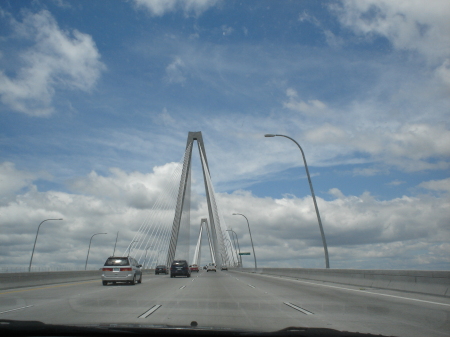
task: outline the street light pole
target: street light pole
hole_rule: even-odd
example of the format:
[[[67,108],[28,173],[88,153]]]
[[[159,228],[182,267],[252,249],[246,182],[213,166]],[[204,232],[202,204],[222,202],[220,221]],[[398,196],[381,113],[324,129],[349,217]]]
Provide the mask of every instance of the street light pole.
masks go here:
[[[128,248],[128,255],[126,256],[129,256],[131,252],[131,248],[133,243],[136,242],[140,242],[137,240],[133,240],[130,244],[130,246]]]
[[[225,231],[232,231],[230,232],[234,233],[235,237],[236,237],[239,254],[239,255],[238,264],[240,259],[240,267],[242,267],[242,256],[240,255],[241,251],[240,252],[240,247],[237,235],[234,230],[230,229]]]
[[[64,220],[61,218],[59,219],[47,219],[42,221],[39,225],[37,230],[37,234],[36,235],[34,244],[30,261],[29,268],[28,272],[31,272],[31,267],[34,253],[37,239],[40,227],[44,222],[52,220]]]
[[[118,230],[116,237],[115,245],[114,248],[113,255],[112,255],[114,258],[117,243],[119,231]]]
[[[106,233],[97,233],[91,236],[91,237],[89,246],[85,265],[85,271],[87,268],[88,258],[89,256],[90,248],[92,240],[92,239],[95,235],[104,234],[108,234]]]
[[[246,216],[242,214],[238,213],[233,213],[233,215],[240,215],[244,217],[247,221],[250,237],[253,251],[255,266],[255,272],[257,268],[257,266],[256,257],[254,247],[251,233],[250,229],[249,222]]]
[[[287,138],[293,141],[299,148],[301,152],[303,159],[308,179],[311,192],[317,217],[321,234],[323,243],[325,256],[326,268],[330,268],[329,263],[328,251],[324,232],[319,212],[311,180],[305,156],[303,150],[299,144],[292,138],[284,135],[274,134],[265,134],[265,137],[272,137],[279,136]]]

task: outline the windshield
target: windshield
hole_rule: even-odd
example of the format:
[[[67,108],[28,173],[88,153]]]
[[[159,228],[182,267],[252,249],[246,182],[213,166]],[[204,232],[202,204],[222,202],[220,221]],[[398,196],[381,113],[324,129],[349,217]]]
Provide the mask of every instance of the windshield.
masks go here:
[[[0,319],[35,321],[51,324],[129,324],[275,331],[289,327],[318,328],[396,336],[448,336],[450,321],[450,0],[115,0],[0,0]]]

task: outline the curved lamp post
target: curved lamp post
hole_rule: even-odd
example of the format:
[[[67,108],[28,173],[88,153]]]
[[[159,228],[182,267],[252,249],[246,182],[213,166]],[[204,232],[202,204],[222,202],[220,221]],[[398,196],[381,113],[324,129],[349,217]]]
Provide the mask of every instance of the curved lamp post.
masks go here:
[[[128,251],[128,255],[127,255],[128,257],[131,253],[131,248],[133,243],[136,242],[140,242],[137,240],[133,240],[130,244],[128,248],[127,247]]]
[[[30,261],[28,273],[29,272],[31,271],[31,267],[34,253],[37,239],[40,227],[44,222],[52,220],[64,220],[61,218],[59,219],[48,219],[44,220],[40,223],[38,227],[36,236],[34,244]]]
[[[116,237],[116,238],[114,249],[112,257],[113,256],[114,258],[117,243],[119,232],[118,230]]]
[[[237,235],[234,230],[230,229],[225,231],[231,231],[235,235],[237,242],[238,249],[239,253],[238,266],[239,264],[239,259],[240,261],[240,267],[242,267],[242,256],[239,254],[241,253],[238,239]]]
[[[305,157],[304,153],[300,145],[292,138],[284,135],[274,134],[265,134],[265,137],[274,137],[279,136],[287,138],[293,141],[299,148],[302,154],[303,159],[308,179],[311,192],[314,204],[317,217],[321,234],[324,248],[325,256],[326,268],[330,268],[329,266],[329,262],[328,251],[324,232],[319,212],[314,192],[310,176]]]
[[[92,240],[92,239],[95,235],[104,234],[108,234],[106,233],[97,233],[91,236],[91,237],[89,246],[85,265],[85,271],[87,268],[88,258],[89,256],[90,248]]]
[[[255,270],[257,269],[257,265],[255,252],[253,242],[251,233],[250,229],[249,222],[246,216],[242,214],[238,213],[233,213],[233,215],[240,215],[244,217],[247,221],[250,237],[253,251],[255,266]]]

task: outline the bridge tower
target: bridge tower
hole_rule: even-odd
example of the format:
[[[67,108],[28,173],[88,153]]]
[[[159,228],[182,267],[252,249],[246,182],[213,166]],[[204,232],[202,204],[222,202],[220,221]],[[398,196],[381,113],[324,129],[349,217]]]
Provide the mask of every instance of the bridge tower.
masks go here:
[[[201,247],[204,229],[204,227],[207,233],[208,244],[210,253],[211,260],[214,264],[216,260],[212,242],[209,227],[207,218],[203,218],[201,219],[199,235],[194,253],[194,258],[193,256],[192,264],[200,265],[201,251]]]
[[[172,261],[177,258],[181,258],[186,259],[187,256],[178,256],[177,251],[177,245],[180,250],[180,239],[179,237],[182,220],[188,214],[190,206],[190,189],[191,167],[193,143],[197,140],[203,174],[203,178],[205,186],[206,199],[208,208],[209,224],[206,219],[202,219],[201,226],[205,225],[210,238],[210,248],[216,264],[220,267],[228,261],[228,254],[224,242],[224,232],[221,227],[219,214],[210,175],[205,148],[201,132],[189,132],[187,140],[186,148],[178,194],[167,257],[167,265],[171,265]]]

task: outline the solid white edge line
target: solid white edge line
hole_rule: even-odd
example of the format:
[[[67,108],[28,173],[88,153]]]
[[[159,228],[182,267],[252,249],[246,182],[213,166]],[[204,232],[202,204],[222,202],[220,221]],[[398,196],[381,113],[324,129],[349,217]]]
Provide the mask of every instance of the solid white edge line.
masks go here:
[[[375,295],[390,297],[420,302],[439,305],[446,306],[450,306],[450,304],[443,303],[424,300],[409,298],[400,296],[378,293],[372,292],[364,290],[356,289],[345,288],[336,286],[322,284],[318,283],[303,281],[301,281],[297,279],[293,279],[280,276],[276,276],[267,274],[261,274],[261,276],[267,276],[275,278],[279,278],[292,281],[308,284],[326,287],[357,292],[370,294]],[[380,290],[390,290],[388,289],[381,289],[380,287]]]
[[[417,299],[409,298],[400,296],[385,294],[377,293],[364,290],[354,289],[344,288],[335,286],[327,285],[317,284],[310,282],[301,281],[297,280],[299,282],[310,284],[313,284],[321,286],[334,288],[346,290],[350,291],[361,292],[369,294],[383,296],[396,298],[414,301],[432,304],[447,306],[450,306],[450,304],[448,304],[437,302],[430,301]]]
[[[282,302],[286,305],[307,315],[312,315],[313,313],[308,311],[305,309],[299,307],[291,303],[287,302]]]
[[[154,305],[153,307],[143,314],[138,317],[139,318],[146,318],[162,306],[160,305]]]
[[[26,308],[33,307],[33,305],[30,305],[22,307],[9,310],[1,312],[0,313],[1,314],[14,311],[21,310]]]

